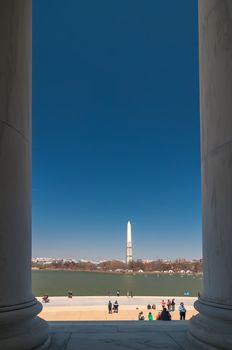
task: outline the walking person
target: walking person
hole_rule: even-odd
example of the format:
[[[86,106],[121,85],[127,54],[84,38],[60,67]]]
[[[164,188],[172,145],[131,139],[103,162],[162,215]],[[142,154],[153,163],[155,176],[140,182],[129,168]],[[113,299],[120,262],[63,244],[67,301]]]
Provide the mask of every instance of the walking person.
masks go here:
[[[179,307],[180,319],[181,320],[185,320],[186,314],[186,309],[183,302],[181,302]]]
[[[175,311],[175,299],[173,298],[171,302],[171,311]]]
[[[108,313],[111,314],[112,314],[112,303],[109,299],[108,306]]]

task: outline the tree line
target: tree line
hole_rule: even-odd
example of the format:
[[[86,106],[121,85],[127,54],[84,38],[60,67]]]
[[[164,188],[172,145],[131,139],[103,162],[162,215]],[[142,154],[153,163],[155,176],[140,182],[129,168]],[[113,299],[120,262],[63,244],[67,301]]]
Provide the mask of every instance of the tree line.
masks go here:
[[[134,260],[127,264],[125,262],[118,260],[113,260],[103,261],[98,263],[94,263],[89,261],[82,261],[74,262],[62,260],[57,261],[53,261],[48,264],[40,261],[31,263],[33,268],[44,269],[60,269],[64,270],[85,271],[92,271],[115,272],[146,272],[150,273],[154,272],[165,273],[179,273],[183,272],[194,273],[202,273],[202,260],[189,261],[185,259],[178,258],[178,259],[171,261],[159,259],[152,261]]]

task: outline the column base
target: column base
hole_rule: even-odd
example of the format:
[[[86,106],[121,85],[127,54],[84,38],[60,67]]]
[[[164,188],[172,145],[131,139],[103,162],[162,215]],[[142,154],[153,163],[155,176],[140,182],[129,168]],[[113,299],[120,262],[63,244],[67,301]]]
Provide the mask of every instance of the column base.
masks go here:
[[[36,315],[42,310],[42,305],[35,299],[30,302],[24,304],[16,305],[8,307],[0,307],[0,349],[9,350],[42,350],[46,349],[49,345],[50,341],[48,333],[48,323]]]
[[[190,341],[197,349],[208,350],[232,350],[232,334],[231,330],[232,318],[232,308],[228,305],[218,304],[201,298],[197,301],[196,301],[194,305],[199,314],[192,317],[189,323],[188,337]]]

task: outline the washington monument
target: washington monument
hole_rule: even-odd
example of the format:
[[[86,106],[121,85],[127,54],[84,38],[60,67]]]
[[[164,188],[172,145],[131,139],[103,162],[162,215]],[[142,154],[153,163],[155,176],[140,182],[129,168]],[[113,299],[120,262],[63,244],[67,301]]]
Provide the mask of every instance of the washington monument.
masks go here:
[[[126,262],[127,264],[131,261],[133,260],[132,255],[132,238],[131,229],[131,225],[130,221],[128,221],[127,226],[127,240],[126,257]]]

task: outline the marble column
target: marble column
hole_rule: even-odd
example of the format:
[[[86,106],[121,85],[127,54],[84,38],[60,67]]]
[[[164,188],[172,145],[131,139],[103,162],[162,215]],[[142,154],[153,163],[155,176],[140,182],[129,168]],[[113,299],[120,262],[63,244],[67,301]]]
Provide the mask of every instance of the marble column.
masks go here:
[[[37,316],[41,309],[41,305],[32,294],[31,285],[31,54],[31,19],[32,15],[31,0],[0,0],[0,7],[0,350],[24,350],[44,348],[44,344],[48,343],[48,330],[46,322]]]
[[[200,68],[200,103],[201,125],[201,148],[202,182],[203,232],[203,265],[204,273],[202,294],[195,306],[200,314],[190,320],[189,337],[192,342],[201,349],[232,349],[232,0],[199,0],[199,46]]]

